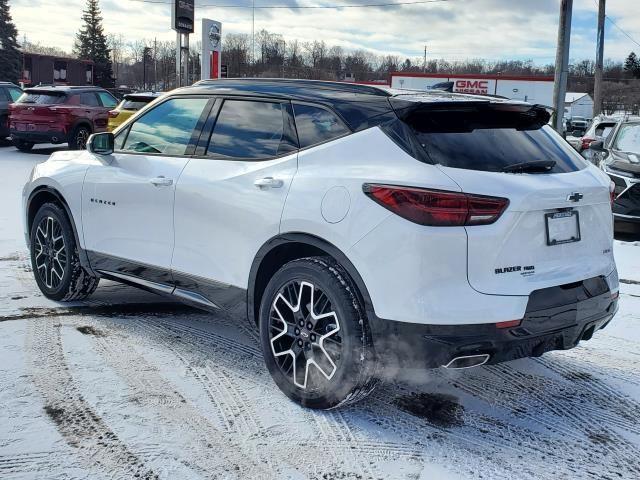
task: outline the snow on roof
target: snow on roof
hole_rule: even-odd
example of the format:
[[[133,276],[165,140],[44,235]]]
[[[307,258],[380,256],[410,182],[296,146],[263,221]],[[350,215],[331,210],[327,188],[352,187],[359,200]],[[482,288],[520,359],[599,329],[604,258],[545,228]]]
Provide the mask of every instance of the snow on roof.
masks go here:
[[[565,96],[565,103],[573,103],[578,100],[588,95],[587,93],[579,92],[567,92]]]

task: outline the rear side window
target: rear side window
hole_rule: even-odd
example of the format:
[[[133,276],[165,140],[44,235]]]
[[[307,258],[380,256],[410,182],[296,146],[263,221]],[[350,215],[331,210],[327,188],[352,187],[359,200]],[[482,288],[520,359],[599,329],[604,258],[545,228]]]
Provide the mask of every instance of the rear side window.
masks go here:
[[[95,107],[100,106],[98,99],[94,93],[82,93],[80,96],[80,104],[84,106],[88,106]]]
[[[129,132],[122,145],[120,137],[116,139],[116,144],[123,152],[134,152],[173,155],[184,155],[193,135],[196,126],[208,101],[206,98],[174,98],[166,101],[147,112],[131,125]]]
[[[300,146],[302,148],[322,143],[327,141],[350,133],[350,131],[342,121],[333,113],[326,109],[314,106],[294,103],[293,107]]]
[[[595,133],[596,136],[606,138],[611,131],[615,126],[615,123],[601,123],[596,126],[594,134]]]
[[[552,160],[557,163],[548,173],[560,173],[576,171],[584,168],[586,164],[567,142],[562,139],[550,126],[528,121],[526,115],[519,115],[511,112],[477,111],[441,111],[437,112],[424,112],[412,118],[411,125],[419,142],[431,161],[449,167],[473,170],[500,172],[506,167],[523,163]]]
[[[50,105],[64,103],[67,95],[55,93],[41,92],[25,92],[25,94],[19,98],[19,100],[15,103],[26,104],[33,104]]]
[[[289,152],[295,149],[285,138],[285,111],[281,103],[238,100],[225,100],[222,106],[212,133],[206,155],[222,158],[232,158],[256,160],[270,158]]]

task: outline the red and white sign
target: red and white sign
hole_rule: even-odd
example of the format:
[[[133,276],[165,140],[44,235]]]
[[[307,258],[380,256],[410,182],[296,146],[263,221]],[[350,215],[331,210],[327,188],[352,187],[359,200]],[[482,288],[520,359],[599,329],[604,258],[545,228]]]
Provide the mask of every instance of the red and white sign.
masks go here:
[[[453,91],[457,93],[480,94],[492,94],[490,82],[489,80],[473,79],[453,79],[454,84]]]

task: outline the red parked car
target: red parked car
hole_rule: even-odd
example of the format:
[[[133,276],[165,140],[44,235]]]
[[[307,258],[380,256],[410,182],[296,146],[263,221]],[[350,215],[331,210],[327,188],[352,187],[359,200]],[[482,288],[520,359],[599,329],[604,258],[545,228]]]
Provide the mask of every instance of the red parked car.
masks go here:
[[[116,106],[118,101],[112,94],[102,88],[90,87],[49,86],[28,88],[15,104],[10,105],[9,124],[11,136],[15,146],[22,151],[29,151],[36,143],[68,143],[71,149],[84,149],[88,138],[92,133],[106,131],[108,120],[108,112]]]

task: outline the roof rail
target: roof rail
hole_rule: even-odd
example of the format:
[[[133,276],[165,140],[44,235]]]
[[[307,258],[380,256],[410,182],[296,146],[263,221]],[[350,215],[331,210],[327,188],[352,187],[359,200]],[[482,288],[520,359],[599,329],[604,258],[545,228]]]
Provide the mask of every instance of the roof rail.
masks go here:
[[[292,86],[304,86],[342,91],[352,93],[357,93],[382,96],[392,96],[389,92],[379,87],[346,82],[317,80],[297,79],[269,78],[228,78],[222,79],[200,80],[193,85],[198,86],[226,87],[230,84],[259,84],[263,83],[282,84],[289,84]]]

